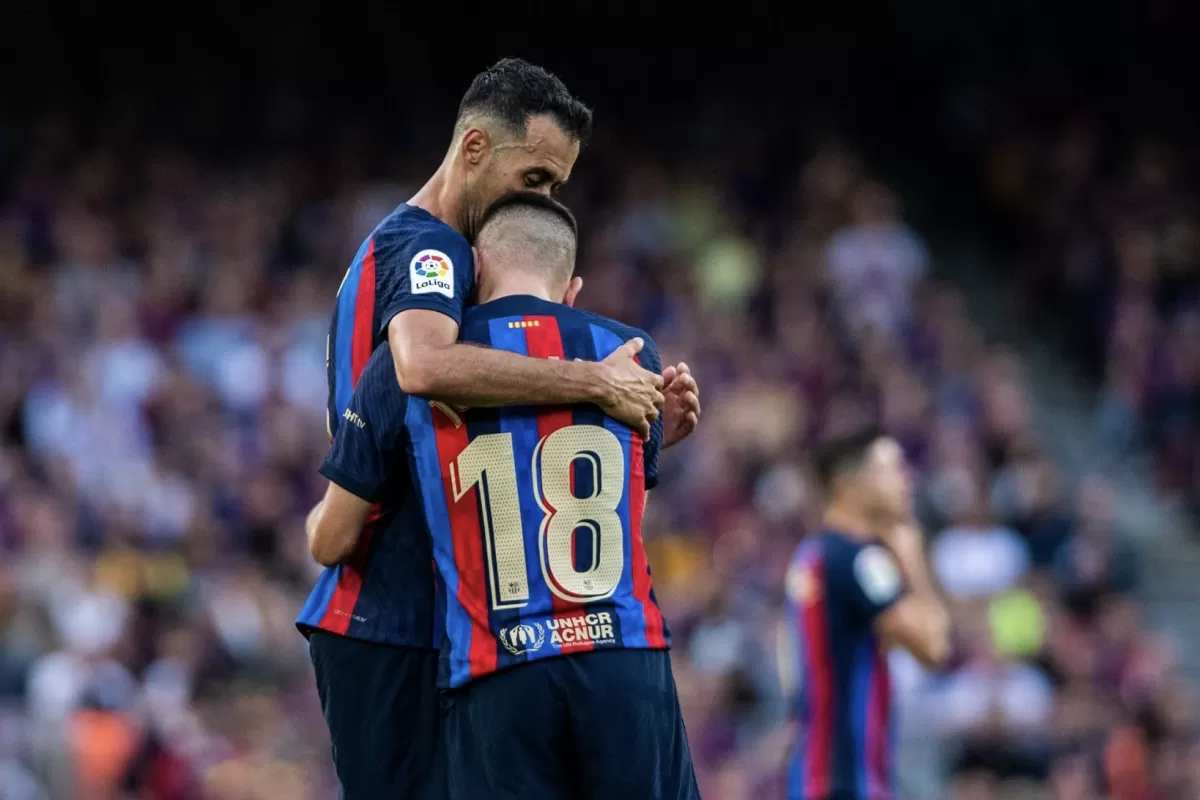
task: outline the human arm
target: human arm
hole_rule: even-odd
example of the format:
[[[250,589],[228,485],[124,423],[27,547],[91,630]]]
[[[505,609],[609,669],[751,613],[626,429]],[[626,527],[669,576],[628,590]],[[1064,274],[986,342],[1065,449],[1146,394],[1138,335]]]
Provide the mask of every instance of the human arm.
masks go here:
[[[310,555],[326,568],[342,562],[353,553],[364,525],[369,518],[374,504],[380,500],[397,470],[405,468],[405,462],[395,450],[407,407],[407,398],[396,385],[388,353],[381,347],[371,358],[351,398],[320,472],[330,482],[322,499],[311,511],[306,519],[306,532]]]
[[[474,290],[474,257],[466,239],[436,220],[417,225],[415,232],[380,231],[369,241],[377,278],[377,333],[386,332],[399,384],[405,392],[459,406],[474,407],[550,404],[594,403],[611,416],[636,428],[644,437],[663,404],[662,379],[654,370],[643,370],[634,360],[638,345],[619,350],[600,363],[539,359],[458,343],[458,337],[465,307]]]
[[[634,359],[643,345],[640,339],[629,341],[601,362],[573,361],[531,358],[504,351],[458,343],[458,321],[438,311],[414,308],[397,313],[388,323],[388,337],[399,385],[406,392],[465,407],[491,407],[534,404],[594,403],[612,417],[629,425],[646,437],[663,404],[662,377],[639,366]]]
[[[939,667],[949,655],[950,643],[950,619],[949,612],[936,589],[929,570],[919,529],[913,523],[905,523],[892,529],[884,539],[890,554],[895,560],[908,592],[875,618],[874,629],[885,642],[902,646],[927,667]]]
[[[306,523],[306,530],[310,555],[315,561],[325,567],[332,567],[346,560],[357,546],[359,536],[372,508],[372,504],[331,481],[323,498],[309,513]]]

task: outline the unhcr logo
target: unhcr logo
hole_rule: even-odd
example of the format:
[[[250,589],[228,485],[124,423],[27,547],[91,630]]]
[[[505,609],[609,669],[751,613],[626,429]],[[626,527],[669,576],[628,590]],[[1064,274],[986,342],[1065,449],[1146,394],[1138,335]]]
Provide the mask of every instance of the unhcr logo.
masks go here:
[[[545,641],[545,634],[543,626],[539,623],[535,622],[531,624],[520,624],[510,628],[501,629],[498,636],[500,642],[513,656],[518,656],[528,652],[536,651],[542,647]]]

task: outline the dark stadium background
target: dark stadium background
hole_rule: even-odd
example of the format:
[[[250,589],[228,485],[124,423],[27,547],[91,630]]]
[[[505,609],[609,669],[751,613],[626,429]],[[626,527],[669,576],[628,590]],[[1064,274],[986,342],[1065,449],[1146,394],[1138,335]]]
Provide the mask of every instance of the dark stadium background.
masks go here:
[[[514,54],[554,69],[597,113],[597,131],[563,197],[581,215],[585,301],[661,335],[666,359],[687,357],[705,390],[703,430],[666,463],[649,530],[660,596],[678,635],[674,662],[706,799],[779,798],[788,730],[774,670],[782,559],[815,518],[807,449],[858,412],[896,424],[922,469],[922,515],[936,546],[964,530],[1013,533],[1032,568],[994,592],[962,588],[956,599],[959,654],[945,676],[924,676],[900,666],[911,723],[901,733],[905,797],[1166,799],[1200,797],[1194,690],[1200,671],[1195,513],[1200,507],[1200,225],[1195,68],[1200,6],[1178,1],[1075,3],[876,2],[713,5],[496,3],[448,8],[419,4],[29,4],[6,10],[0,38],[0,799],[332,798],[326,744],[302,647],[289,623],[311,578],[292,545],[315,488],[322,424],[275,394],[255,407],[231,409],[174,361],[179,327],[203,308],[206,272],[196,272],[177,307],[139,296],[138,334],[173,380],[205,397],[201,409],[165,389],[133,413],[153,430],[152,458],[176,470],[192,495],[221,509],[166,544],[91,501],[45,450],[31,417],[56,385],[71,385],[98,334],[87,305],[119,285],[115,269],[65,312],[58,304],[75,279],[63,209],[79,207],[115,228],[118,261],[142,271],[153,242],[150,207],[163,196],[147,166],[169,156],[198,205],[222,210],[221,192],[282,186],[284,210],[253,231],[264,262],[249,313],[277,343],[288,313],[320,318],[345,267],[346,230],[327,199],[354,200],[388,181],[413,191],[441,159],[459,95],[478,69]],[[830,235],[854,229],[851,198],[827,182],[881,180],[902,199],[904,221],[933,254],[912,298],[901,371],[888,371],[888,345],[856,337],[856,309],[835,303],[818,254]],[[192,458],[190,425],[210,436],[253,443],[256,429],[285,444],[245,477],[245,494],[215,499]],[[718,199],[685,243],[644,242],[636,225],[647,185],[652,207],[683,218],[704,186]],[[99,649],[78,644],[80,622],[58,607],[73,574],[86,575],[80,608],[121,608],[121,634]],[[748,244],[759,269],[744,297],[724,283],[712,241]],[[984,520],[946,511],[963,463],[988,502]],[[230,221],[181,224],[177,241],[236,249]],[[262,630],[224,632],[218,619],[235,599],[254,608]],[[977,709],[982,696],[1001,699],[998,725]],[[1108,555],[1099,571],[1083,566],[1082,551]]]

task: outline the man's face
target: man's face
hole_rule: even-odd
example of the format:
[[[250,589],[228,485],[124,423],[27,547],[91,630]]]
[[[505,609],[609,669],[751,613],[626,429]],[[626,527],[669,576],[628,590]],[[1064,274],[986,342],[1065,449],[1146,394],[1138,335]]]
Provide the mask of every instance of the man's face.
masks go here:
[[[567,135],[551,116],[532,116],[527,126],[524,139],[514,138],[492,142],[486,154],[473,174],[468,176],[464,192],[464,229],[471,234],[484,211],[494,202],[509,191],[532,191],[550,196],[567,181],[580,151],[580,143]]]
[[[882,437],[872,444],[862,469],[863,484],[874,512],[893,521],[903,519],[910,515],[912,490],[910,477],[901,446],[891,437]]]

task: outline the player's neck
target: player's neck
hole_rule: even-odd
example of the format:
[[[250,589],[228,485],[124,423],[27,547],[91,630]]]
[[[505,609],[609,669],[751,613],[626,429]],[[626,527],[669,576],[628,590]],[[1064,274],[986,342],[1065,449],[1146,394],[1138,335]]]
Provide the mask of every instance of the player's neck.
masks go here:
[[[444,162],[426,183],[408,202],[407,204],[421,208],[457,230],[461,216],[461,203],[459,197],[449,190],[451,183],[448,178],[448,166]]]
[[[834,504],[829,506],[824,516],[823,524],[825,528],[835,530],[852,538],[860,540],[869,540],[877,537],[877,527],[867,514],[843,504]]]
[[[531,296],[550,302],[561,302],[561,297],[554,299],[550,290],[544,283],[533,276],[526,276],[517,271],[506,271],[505,275],[494,284],[485,279],[481,280],[478,295],[479,302],[484,303],[510,296]]]

